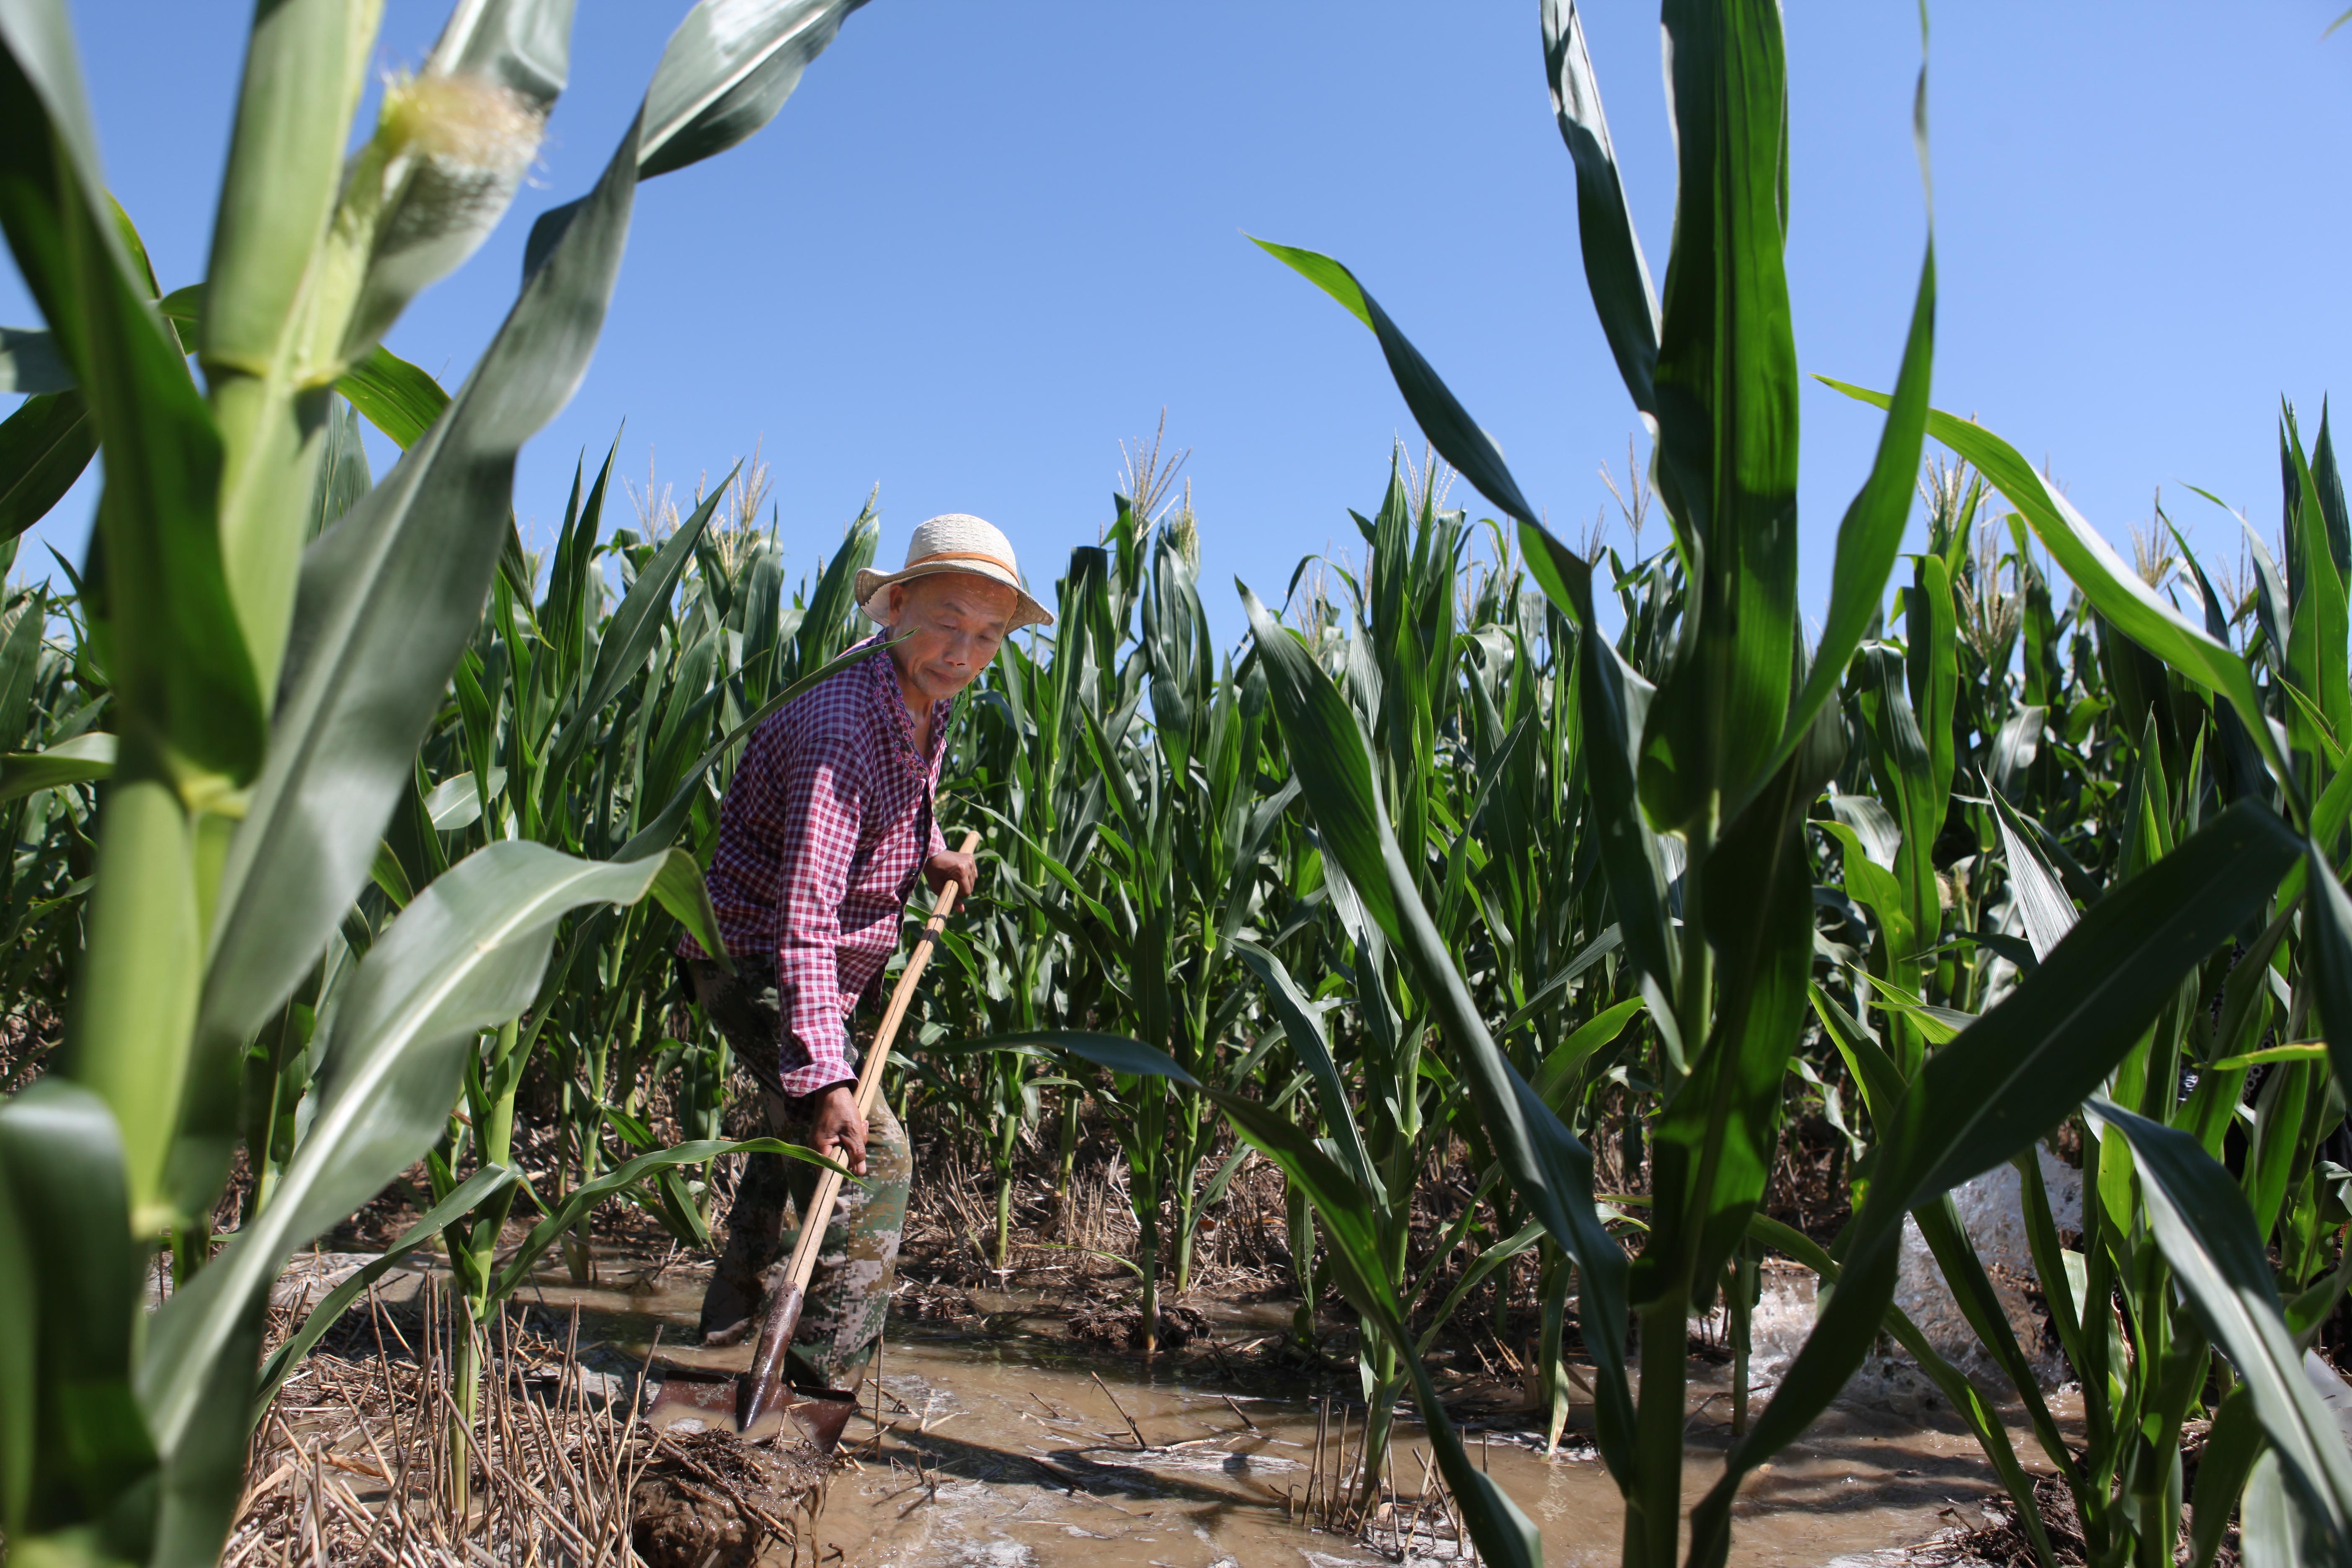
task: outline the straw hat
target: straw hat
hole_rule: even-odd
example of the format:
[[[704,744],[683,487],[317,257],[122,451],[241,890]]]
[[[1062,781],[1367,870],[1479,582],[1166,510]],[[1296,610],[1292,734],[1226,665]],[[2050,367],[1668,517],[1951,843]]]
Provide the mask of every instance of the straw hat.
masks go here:
[[[1002,583],[1015,589],[1018,601],[1007,630],[1034,624],[1052,625],[1055,617],[1024,589],[1012,545],[999,529],[979,518],[965,514],[943,514],[919,524],[910,539],[903,568],[888,574],[870,568],[859,570],[855,582],[856,597],[867,617],[882,625],[887,610],[880,601],[886,590],[895,584],[940,573],[963,573]]]

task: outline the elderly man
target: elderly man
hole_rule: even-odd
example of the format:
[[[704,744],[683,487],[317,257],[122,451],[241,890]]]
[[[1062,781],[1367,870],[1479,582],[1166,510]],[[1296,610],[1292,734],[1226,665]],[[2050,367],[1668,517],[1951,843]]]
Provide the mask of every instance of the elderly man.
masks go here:
[[[689,941],[681,944],[699,1001],[762,1087],[771,1134],[836,1157],[864,1182],[846,1184],[827,1226],[793,1349],[794,1380],[838,1387],[866,1362],[884,1326],[911,1175],[910,1145],[886,1102],[861,1119],[853,1107],[857,1056],[846,1025],[852,1007],[877,984],[919,876],[936,890],[953,881],[969,893],[977,880],[973,858],[948,850],[934,817],[934,799],[954,697],[981,674],[1010,631],[1054,618],[1024,590],[1012,548],[1000,531],[978,518],[950,513],[918,527],[900,572],[858,574],[856,599],[882,631],[861,646],[875,651],[782,707],[754,733],[722,805],[719,842],[708,881],[736,973],[731,978]],[[704,1343],[734,1344],[757,1325],[768,1273],[783,1253],[786,1193],[806,1217],[817,1168],[765,1153],[751,1157],[729,1220],[729,1243],[702,1303]]]

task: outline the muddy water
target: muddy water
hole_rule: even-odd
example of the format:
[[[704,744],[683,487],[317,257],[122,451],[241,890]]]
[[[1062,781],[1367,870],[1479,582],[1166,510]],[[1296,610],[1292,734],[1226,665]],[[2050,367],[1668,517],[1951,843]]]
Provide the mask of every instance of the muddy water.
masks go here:
[[[1317,1409],[1282,1377],[1224,1377],[1205,1364],[1151,1375],[1133,1359],[1084,1354],[1010,1297],[995,1300],[986,1331],[948,1332],[925,1324],[894,1324],[882,1367],[879,1432],[870,1382],[845,1446],[858,1463],[835,1476],[819,1525],[827,1560],[862,1568],[1230,1568],[1458,1561],[1449,1533],[1424,1518],[1407,1552],[1399,1528],[1412,1521],[1429,1451],[1416,1426],[1402,1425],[1392,1469],[1404,1518],[1374,1527],[1374,1545],[1293,1525],[1289,1507],[1307,1494],[1315,1452]],[[1994,1481],[1972,1440],[1880,1408],[1841,1408],[1742,1489],[1731,1562],[1751,1565],[1852,1563],[1978,1519]],[[1548,1564],[1615,1563],[1622,1505],[1588,1443],[1589,1410],[1580,1405],[1561,1455],[1543,1456],[1513,1415],[1470,1437],[1473,1452],[1542,1531]],[[613,1354],[683,1374],[736,1370],[750,1352],[688,1350],[700,1281],[678,1273],[640,1290],[578,1289],[551,1282],[528,1295],[559,1313],[576,1304]],[[1719,1369],[1695,1363],[1685,1500],[1695,1501],[1717,1475],[1729,1437]],[[1229,1312],[1217,1335],[1229,1341],[1254,1325]]]

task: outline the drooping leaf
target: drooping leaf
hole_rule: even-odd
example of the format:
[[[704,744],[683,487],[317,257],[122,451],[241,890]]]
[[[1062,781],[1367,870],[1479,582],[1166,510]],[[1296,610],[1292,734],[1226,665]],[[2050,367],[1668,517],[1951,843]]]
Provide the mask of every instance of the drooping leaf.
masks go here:
[[[2076,912],[2061,879],[2005,797],[1995,792],[1993,798],[2014,900],[2036,960],[2046,959],[2075,922]]]
[[[1543,0],[1541,15],[1548,77],[1556,119],[1576,169],[1579,230],[1585,276],[1603,331],[1636,408],[1654,421],[1656,410],[1654,380],[1658,352],[1659,311],[1646,261],[1635,234],[1576,0]]]
[[[1349,1099],[1318,1013],[1303,994],[1278,956],[1254,942],[1236,940],[1233,948],[1266,990],[1269,1003],[1299,1061],[1314,1081],[1326,1128],[1339,1149],[1341,1161],[1351,1177],[1376,1205],[1387,1203],[1387,1193],[1363,1142],[1355,1109]]]
[[[1343,264],[1319,253],[1255,238],[1254,242],[1321,289],[1374,332],[1406,405],[1433,447],[1485,496],[1515,521],[1540,526],[1532,506],[1524,497],[1491,437],[1475,423],[1427,362]]]
[[[377,1257],[354,1270],[308,1312],[299,1329],[268,1354],[257,1375],[251,1422],[257,1427],[278,1389],[319,1341],[367,1289],[412,1253],[433,1243],[441,1233],[498,1193],[511,1187],[517,1179],[515,1171],[493,1163],[480,1166]]]
[[[48,513],[79,479],[97,451],[96,426],[79,391],[70,391],[29,397],[0,424],[0,539],[15,539]]]
[[[428,373],[378,346],[338,377],[336,388],[356,409],[404,449],[415,445],[446,408],[452,398]]]
[[[642,1180],[732,1153],[767,1153],[806,1162],[840,1173],[846,1182],[859,1180],[836,1163],[804,1147],[772,1139],[763,1138],[736,1142],[722,1140],[694,1141],[642,1154],[572,1190],[547,1215],[537,1223],[504,1265],[491,1289],[491,1300],[502,1300],[525,1282],[541,1257],[608,1196],[629,1189]]]
[[[637,177],[647,178],[685,167],[733,147],[769,123],[795,89],[808,64],[835,39],[844,21],[866,0],[700,0],[671,36],[646,97]],[[551,209],[536,221],[525,249],[525,274],[535,271],[581,211],[582,202]]]
[[[2138,645],[2192,680],[2221,694],[2232,704],[2275,773],[2288,776],[2249,672],[2240,655],[2189,620],[2146,584],[2072,504],[2006,441],[1982,426],[1939,411],[1930,411],[1927,432],[1973,464],[2023,515],[2035,534],[2103,616]],[[1823,377],[1833,389],[1881,407],[1889,405],[1885,395]]]
[[[370,872],[376,847],[452,671],[475,629],[509,527],[513,466],[521,445],[560,410],[584,374],[617,274],[634,195],[635,127],[630,128],[583,216],[550,262],[533,276],[450,409],[362,500],[309,548],[268,761],[223,868],[193,1073],[216,1089],[191,1107],[221,1109],[235,1051],[292,993]],[[205,1209],[226,1170],[232,1130],[218,1115],[195,1119],[184,1131],[174,1184],[184,1208]]]
[[[109,778],[113,771],[116,754],[116,736],[103,731],[88,731],[37,752],[0,755],[0,802],[15,800],[37,791]]]
[[[1276,624],[1245,586],[1241,589],[1275,712],[1328,862],[1342,874],[1379,931],[1403,959],[1438,1020],[1476,1109],[1481,1125],[1530,1211],[1578,1264],[1582,1278],[1581,1327],[1597,1372],[1599,1443],[1603,1455],[1621,1481],[1631,1473],[1633,1409],[1624,1367],[1626,1258],[1592,1205],[1592,1156],[1501,1055],[1423,901],[1376,789],[1365,734],[1339,690],[1296,635]]]
[[[339,999],[308,1131],[281,1174],[268,1205],[157,1314],[139,1374],[139,1395],[168,1463],[200,1416],[205,1388],[231,1350],[234,1326],[251,1314],[294,1247],[357,1208],[433,1145],[456,1100],[467,1056],[481,1029],[515,1018],[537,994],[561,919],[583,904],[632,903],[648,892],[667,862],[665,857],[616,864],[580,861],[537,844],[509,840],[492,844],[449,869],[405,909],[369,950]]]
[[[2095,1089],[2150,1026],[2184,975],[2263,908],[2298,849],[2294,835],[2258,802],[2240,802],[2211,820],[2164,858],[2091,908],[2033,973],[1929,1060],[1878,1129],[1880,1148],[1869,1194],[1842,1241],[1843,1282],[1705,1504],[1715,1561],[1727,1543],[1729,1501],[1745,1474],[1796,1437],[1833,1400],[1866,1354],[1895,1289],[1897,1244],[1907,1212],[2025,1149]]]
[[[2260,1231],[2236,1182],[2187,1134],[2095,1100],[2090,1113],[2129,1142],[2156,1240],[2209,1337],[2230,1357],[2286,1482],[2304,1506],[2305,1516],[2327,1532],[2319,1557],[2340,1563],[2352,1562],[2352,1458],[2333,1414],[2320,1402],[2302,1371],[2303,1353],[2290,1334]]]

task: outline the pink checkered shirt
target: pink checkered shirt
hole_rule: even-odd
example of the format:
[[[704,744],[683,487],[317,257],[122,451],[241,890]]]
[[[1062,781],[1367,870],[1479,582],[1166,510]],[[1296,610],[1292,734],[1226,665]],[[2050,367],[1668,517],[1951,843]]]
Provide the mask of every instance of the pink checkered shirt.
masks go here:
[[[929,756],[916,751],[913,728],[889,655],[878,654],[843,670],[782,708],[755,731],[723,801],[719,845],[707,880],[730,953],[740,957],[774,955],[782,1025],[779,1087],[785,1095],[803,1095],[852,1079],[845,1019],[898,945],[906,900],[915,892],[925,860],[946,847],[934,818],[934,799],[952,704],[933,705]],[[679,947],[689,957],[702,951],[689,937]],[[881,647],[879,634],[862,646]]]

